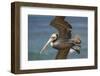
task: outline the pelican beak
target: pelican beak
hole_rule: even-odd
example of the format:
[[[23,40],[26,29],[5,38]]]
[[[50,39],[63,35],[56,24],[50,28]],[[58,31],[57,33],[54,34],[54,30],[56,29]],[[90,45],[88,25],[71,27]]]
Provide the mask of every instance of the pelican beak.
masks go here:
[[[50,42],[52,41],[52,38],[50,38],[41,50],[40,53],[41,54],[44,50],[45,52],[45,50]]]

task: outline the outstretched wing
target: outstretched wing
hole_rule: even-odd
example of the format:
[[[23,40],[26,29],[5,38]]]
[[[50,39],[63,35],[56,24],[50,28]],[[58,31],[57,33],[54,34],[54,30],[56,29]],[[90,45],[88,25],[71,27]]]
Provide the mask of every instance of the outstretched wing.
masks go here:
[[[70,47],[67,48],[62,50],[59,50],[56,56],[56,59],[66,59],[70,50]]]
[[[59,33],[59,38],[66,39],[70,39],[71,37],[71,32],[72,26],[66,21],[64,21],[64,18],[66,17],[62,16],[57,16],[51,21],[50,25],[57,29]]]

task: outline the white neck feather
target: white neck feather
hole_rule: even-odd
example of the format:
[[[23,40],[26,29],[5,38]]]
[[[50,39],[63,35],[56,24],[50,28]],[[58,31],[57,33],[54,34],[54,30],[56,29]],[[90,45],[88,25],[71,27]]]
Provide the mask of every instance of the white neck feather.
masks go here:
[[[52,42],[49,44],[52,46],[55,44]]]

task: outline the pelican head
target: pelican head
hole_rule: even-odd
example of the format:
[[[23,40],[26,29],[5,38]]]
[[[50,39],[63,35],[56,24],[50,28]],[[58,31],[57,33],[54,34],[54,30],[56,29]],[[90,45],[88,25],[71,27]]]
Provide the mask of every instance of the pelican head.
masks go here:
[[[58,36],[58,34],[57,33],[53,33],[47,42],[42,49],[41,48],[40,54],[47,48],[48,44],[53,42],[57,40]]]
[[[58,35],[57,33],[53,33],[50,38],[49,40],[52,40],[49,42],[54,42],[56,39],[57,41]]]

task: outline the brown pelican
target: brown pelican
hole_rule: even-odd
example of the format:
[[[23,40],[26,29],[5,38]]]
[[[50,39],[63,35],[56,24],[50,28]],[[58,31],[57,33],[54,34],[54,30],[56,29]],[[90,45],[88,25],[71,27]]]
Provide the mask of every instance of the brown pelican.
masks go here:
[[[54,18],[55,19],[51,21],[50,25],[52,26],[58,30],[58,33],[53,33],[50,38],[41,50],[40,53],[42,53],[46,48],[49,43],[50,43],[50,45],[54,48],[58,50],[58,52],[56,56],[56,59],[65,59],[67,56],[71,47],[73,49],[77,52],[80,53],[80,45],[81,41],[79,36],[74,37],[76,38],[71,38],[71,33],[72,27],[68,22],[64,20],[66,18],[63,16],[57,16]],[[79,47],[76,47],[77,46]]]

